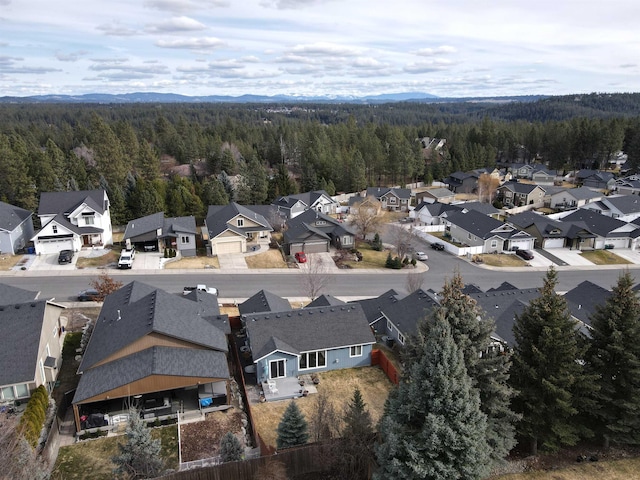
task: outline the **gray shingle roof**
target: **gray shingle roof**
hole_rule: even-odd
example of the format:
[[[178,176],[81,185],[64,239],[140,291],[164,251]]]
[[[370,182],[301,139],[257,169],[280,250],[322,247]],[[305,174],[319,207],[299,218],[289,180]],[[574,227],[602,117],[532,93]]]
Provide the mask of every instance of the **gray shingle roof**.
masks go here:
[[[13,231],[18,226],[31,216],[31,212],[27,210],[0,201],[0,230]]]
[[[480,238],[486,239],[494,235],[499,235],[505,238],[510,237],[513,232],[505,231],[499,233],[494,233],[494,230],[498,229],[505,225],[505,223],[474,210],[470,210],[466,213],[460,212],[454,212],[447,217],[447,221]]]
[[[213,379],[229,379],[228,365],[225,353],[218,351],[172,347],[155,346],[88,370],[82,374],[72,403],[80,403],[90,398],[154,375],[176,376],[183,377],[204,377]]]
[[[295,217],[287,221],[287,229],[299,229],[295,231],[305,228],[308,229],[313,228],[330,236],[333,237],[339,236],[344,234],[355,235],[353,231],[347,224],[339,222],[338,220],[315,210],[308,210]],[[325,225],[317,225],[317,221],[324,221]],[[303,223],[307,226],[300,227]]]
[[[0,305],[11,305],[17,303],[21,303],[28,302],[34,300],[38,297],[39,293],[8,285],[0,283]]]
[[[47,192],[41,193],[39,205],[38,215],[45,215],[61,213],[61,214],[70,213],[84,202],[91,208],[100,214],[104,213],[106,209],[105,200],[105,192],[102,188],[97,190],[83,191]]]
[[[640,212],[640,197],[633,195],[620,195],[618,196],[610,196],[605,198],[604,200],[612,205],[616,208],[623,214],[631,214]]]
[[[291,307],[289,301],[266,290],[261,290],[237,306],[238,307],[240,315],[262,312],[281,311],[289,310]]]
[[[172,217],[164,219],[162,235],[164,237],[176,237],[181,234],[197,234],[195,216],[184,216],[182,217]]]
[[[516,193],[525,194],[529,194],[538,187],[543,190],[545,189],[535,184],[531,184],[512,181],[510,181],[503,184],[499,189],[508,189]]]
[[[467,202],[459,204],[456,204],[456,206],[464,208],[468,210],[474,210],[479,212],[485,215],[494,215],[500,213],[500,210],[496,209],[494,206],[489,203],[474,201],[476,202]]]
[[[305,308],[306,309],[247,315],[244,319],[251,348],[254,362],[277,349],[283,349],[292,353],[339,348],[355,345],[374,344],[375,340],[361,306],[357,304],[348,304],[340,306]]]
[[[602,193],[594,191],[587,187],[579,187],[577,188],[563,189],[562,192],[572,196],[577,200],[584,200],[602,197],[603,195]]]
[[[604,306],[607,299],[611,296],[612,292],[589,281],[585,280],[572,289],[565,293],[564,297],[573,316],[588,325],[591,325],[590,316],[596,312],[596,305]]]
[[[587,209],[579,209],[574,212],[562,218],[562,222],[573,222],[571,223],[581,222],[586,226],[588,230],[602,237],[606,237],[611,232],[627,224],[627,222],[600,214],[600,213]],[[628,233],[620,233],[620,236],[630,235]]]
[[[372,324],[382,316],[382,312],[386,310],[390,305],[399,301],[401,297],[395,289],[390,289],[377,297],[373,298],[357,300],[348,303],[357,303],[361,305],[369,323]]]
[[[224,206],[215,205],[209,206],[206,221],[207,230],[210,238],[214,238],[226,230],[231,230],[241,235],[245,235],[244,232],[264,230],[272,230],[270,223],[261,215],[244,206],[232,202]],[[228,224],[236,215],[241,215],[260,225],[260,227],[239,227]]]
[[[162,228],[164,224],[164,212],[159,212],[143,217],[142,217],[129,221],[126,227],[123,240],[129,239],[152,232],[157,232],[157,230]]]
[[[38,352],[46,305],[46,300],[27,302],[0,306],[0,327],[3,333],[0,337],[0,386],[34,381],[38,357]]]
[[[283,240],[285,244],[290,244],[295,242],[308,241],[318,241],[323,240],[329,243],[330,239],[330,236],[319,229],[307,224],[303,222],[297,222],[285,230],[283,236]]]
[[[366,196],[371,196],[379,199],[383,196],[390,193],[402,199],[409,199],[411,195],[411,190],[409,189],[398,188],[380,187],[369,187],[366,191]]]
[[[308,308],[324,306],[332,306],[343,305],[347,303],[337,298],[327,294],[323,294],[308,304],[305,308]]]
[[[80,366],[78,371],[85,371],[106,358],[152,332],[224,352],[227,352],[227,339],[223,331],[213,325],[211,317],[215,316],[215,312],[204,312],[202,303],[196,302],[166,292],[143,283],[134,281],[108,296],[105,300]]]
[[[433,309],[439,306],[437,298],[433,293],[419,289],[396,302],[389,303],[382,311],[387,319],[392,322],[403,335],[407,336],[417,332],[417,326],[420,321],[430,314]]]
[[[323,196],[325,196],[331,200],[331,196],[324,190],[315,190],[317,191],[303,192],[305,193],[293,194],[289,195],[290,198],[299,200],[303,202],[307,207],[311,207],[317,200]]]

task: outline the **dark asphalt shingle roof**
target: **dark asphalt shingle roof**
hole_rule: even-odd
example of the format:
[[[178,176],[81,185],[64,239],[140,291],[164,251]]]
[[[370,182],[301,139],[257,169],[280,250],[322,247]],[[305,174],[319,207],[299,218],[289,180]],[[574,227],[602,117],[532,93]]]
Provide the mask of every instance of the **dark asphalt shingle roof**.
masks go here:
[[[607,299],[611,296],[612,292],[589,281],[585,280],[572,289],[565,293],[564,297],[573,316],[584,323],[590,325],[590,316],[596,312],[596,305],[604,306]]]
[[[225,333],[214,325],[215,312],[203,311],[203,303],[193,301],[174,295],[135,280],[106,297],[78,371],[83,372],[134,342],[151,333],[155,333],[223,352],[227,352],[227,341]]]
[[[290,198],[299,200],[303,202],[307,207],[311,208],[315,202],[319,199],[324,196],[333,202],[330,195],[324,190],[317,190],[315,191],[305,192],[297,194],[293,194],[289,195]]]
[[[304,307],[308,308],[324,306],[332,306],[343,305],[347,303],[339,299],[328,294],[323,294]]]
[[[23,303],[28,302],[34,300],[38,297],[39,293],[16,287],[0,283],[0,305],[9,305],[17,303]]]
[[[289,301],[266,290],[261,290],[237,306],[240,314],[241,315],[261,312],[284,311],[291,308]]]
[[[357,300],[348,303],[357,303],[361,305],[369,323],[371,324],[377,320],[382,316],[382,312],[387,309],[389,305],[398,302],[401,297],[395,289],[390,289],[377,297],[373,298]]]
[[[5,230],[11,232],[18,226],[31,216],[31,212],[22,208],[0,201],[0,230]]]
[[[152,214],[129,221],[126,227],[123,239],[124,240],[136,237],[151,232],[157,232],[157,230],[162,228],[164,223],[164,211]]]
[[[369,187],[366,191],[366,196],[371,196],[378,199],[388,194],[394,195],[402,199],[410,199],[411,193],[410,189],[397,188],[381,187]]]
[[[439,304],[436,295],[430,292],[419,289],[396,302],[392,302],[382,310],[386,318],[395,325],[400,332],[405,336],[415,334],[417,330],[418,323],[430,314]]]
[[[222,206],[218,205],[213,205],[209,206],[206,220],[206,224],[209,235],[209,238],[214,238],[226,230],[230,230],[244,236],[246,232],[264,230],[272,230],[270,223],[261,215],[246,207],[233,202],[226,205]],[[240,227],[227,223],[239,215],[240,215],[261,226],[258,227]]]
[[[30,382],[34,380],[38,359],[38,353],[47,300],[27,302],[0,306],[0,327],[2,331],[0,338],[0,386],[14,384]]]
[[[604,201],[609,203],[617,209],[623,214],[631,214],[635,213],[640,212],[640,197],[633,195],[622,195],[618,196],[610,196],[605,198]]]
[[[520,194],[525,194],[527,195],[537,188],[544,190],[545,189],[539,186],[540,185],[517,182],[513,181],[510,181],[503,184],[499,189],[507,189]]]
[[[587,187],[579,187],[577,188],[571,188],[563,189],[561,193],[569,195],[573,197],[577,200],[586,200],[588,199],[599,198],[603,196],[603,194],[599,192],[596,192]]]
[[[102,189],[94,189],[96,190],[83,191],[45,192],[41,193],[38,212],[38,215],[47,215],[61,213],[61,214],[70,213],[83,203],[102,215],[106,209],[105,191]]]
[[[50,222],[46,223],[43,227],[52,223],[55,223],[69,230],[74,233],[79,235],[93,233],[101,233],[105,230],[99,227],[91,226],[83,226],[81,227],[70,222],[67,217],[62,214],[57,214],[52,218]],[[39,236],[40,232],[34,236],[36,237]]]
[[[335,238],[346,234],[348,235],[355,236],[354,232],[349,225],[334,218],[315,210],[310,209],[287,221],[287,229],[285,232],[286,239],[292,239],[301,238],[305,230],[321,235],[322,233],[329,238]],[[322,225],[318,225],[318,222],[325,222]],[[287,233],[290,229],[293,232]],[[291,244],[291,241],[286,242]]]
[[[480,238],[486,239],[494,235],[498,235],[504,238],[508,238],[513,234],[515,229],[511,227],[511,231],[507,231],[493,232],[506,225],[505,223],[474,210],[470,210],[464,213],[462,212],[455,212],[447,217],[447,221]]]
[[[82,374],[73,401],[74,405],[90,398],[154,375],[162,376],[201,377],[216,379],[229,379],[228,365],[225,353],[211,350],[174,347],[154,346],[86,371]]]
[[[474,210],[486,215],[494,215],[500,213],[500,210],[496,209],[494,206],[489,203],[474,201],[476,202],[467,202],[459,204],[456,204],[457,207],[461,207],[470,210]]]
[[[278,349],[283,349],[291,353],[340,348],[354,345],[371,344],[375,343],[375,338],[370,328],[361,306],[356,303],[330,307],[318,307],[267,313],[248,314],[244,319],[251,348],[254,362]]]
[[[575,223],[580,222],[584,224],[588,230],[602,237],[606,237],[610,233],[615,230],[628,224],[621,220],[606,216],[594,211],[587,209],[579,209],[574,212],[562,218],[562,222],[570,222]],[[623,236],[627,235],[630,233],[626,232],[619,235]]]
[[[164,219],[162,234],[163,237],[176,237],[181,234],[197,234],[195,216],[184,216],[182,217],[172,217]]]

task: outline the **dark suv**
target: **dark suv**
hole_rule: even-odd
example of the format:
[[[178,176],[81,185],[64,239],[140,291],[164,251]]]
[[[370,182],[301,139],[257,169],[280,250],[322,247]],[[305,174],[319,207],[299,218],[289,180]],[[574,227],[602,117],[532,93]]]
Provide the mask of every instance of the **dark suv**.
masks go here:
[[[431,244],[431,248],[437,250],[444,250],[445,248],[444,244],[443,244],[439,242],[435,242]]]
[[[526,260],[530,260],[534,258],[534,257],[533,253],[528,250],[521,249],[517,249],[515,253],[520,257]]]
[[[73,259],[74,254],[73,250],[63,250],[59,253],[58,262],[60,264],[72,263],[72,257]]]

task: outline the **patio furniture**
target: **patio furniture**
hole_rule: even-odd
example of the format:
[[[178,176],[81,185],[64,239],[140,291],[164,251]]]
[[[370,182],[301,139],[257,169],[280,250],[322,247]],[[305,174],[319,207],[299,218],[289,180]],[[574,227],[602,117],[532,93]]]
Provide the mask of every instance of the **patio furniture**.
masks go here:
[[[278,393],[278,390],[276,382],[273,380],[267,380],[267,385],[270,393],[275,394],[273,393]]]

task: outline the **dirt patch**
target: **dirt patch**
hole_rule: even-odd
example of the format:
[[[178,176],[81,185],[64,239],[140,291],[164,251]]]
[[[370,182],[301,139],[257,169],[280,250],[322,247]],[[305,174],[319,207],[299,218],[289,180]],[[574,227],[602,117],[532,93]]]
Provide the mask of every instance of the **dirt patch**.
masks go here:
[[[271,249],[266,252],[245,257],[245,260],[249,268],[255,269],[272,268],[287,268],[287,263],[283,260],[282,255],[278,249]]]
[[[21,255],[16,255],[0,254],[0,270],[6,271],[10,270],[15,266],[22,260],[23,256]]]
[[[186,462],[214,457],[218,454],[220,439],[228,432],[235,433],[243,446],[244,446],[243,436],[240,434],[242,426],[242,413],[236,410],[228,410],[208,413],[203,421],[185,424],[181,426],[180,436],[182,448],[182,461]]]
[[[385,401],[392,387],[391,383],[381,369],[377,367],[365,367],[361,368],[337,370],[319,373],[320,382],[317,386],[318,392],[326,391],[332,400],[337,411],[341,413],[351,399],[356,386],[358,386],[375,425],[382,416]],[[275,448],[277,435],[276,429],[288,404],[291,400],[260,403],[252,405],[251,411],[256,429],[262,439],[266,444]],[[317,395],[294,399],[308,422],[315,407]]]
[[[169,262],[164,265],[164,269],[206,269],[210,268],[219,269],[218,257],[195,256],[197,257],[185,257],[175,261]]]

